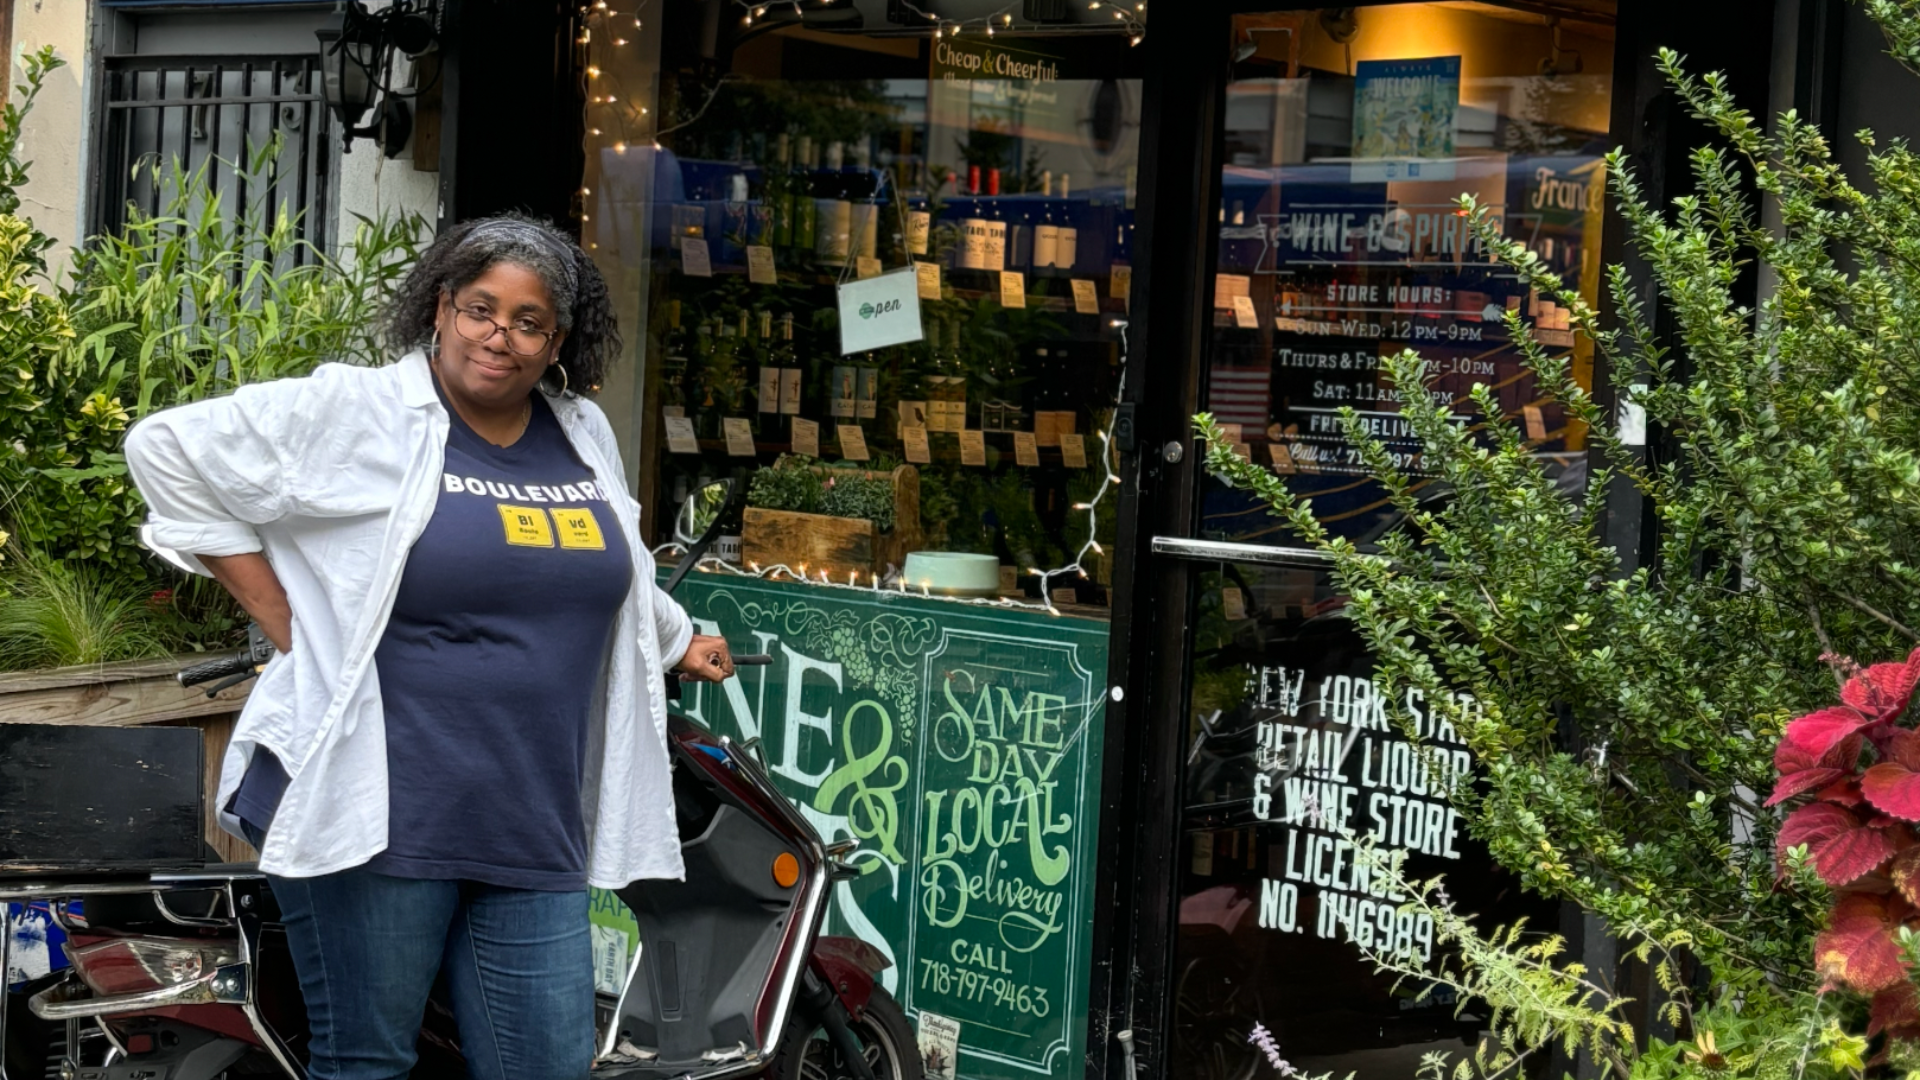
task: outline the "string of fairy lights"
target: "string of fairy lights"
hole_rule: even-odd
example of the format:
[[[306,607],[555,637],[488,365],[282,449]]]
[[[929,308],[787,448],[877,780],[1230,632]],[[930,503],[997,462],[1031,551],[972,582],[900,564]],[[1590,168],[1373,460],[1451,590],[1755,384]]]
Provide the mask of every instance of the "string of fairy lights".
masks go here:
[[[606,123],[616,129],[610,149],[623,155],[636,141],[629,127],[652,115],[650,108],[632,97],[617,73],[594,61],[591,52],[585,70],[589,84],[584,107],[584,128],[591,139],[607,136]],[[580,31],[575,44],[591,50],[605,44],[617,49],[628,45],[645,26],[641,13],[649,0],[640,0],[631,8],[617,8],[608,0],[594,0],[579,7]],[[956,19],[925,10],[909,0],[896,0],[898,7],[923,20],[937,39],[976,34],[989,38],[1012,29],[1015,11],[1025,0],[1017,0],[987,14]],[[1108,12],[1136,47],[1145,39],[1148,0],[1086,0],[1088,10]],[[772,11],[786,9],[798,17],[803,16],[805,0],[735,0],[749,26]],[[723,76],[709,89],[703,104],[683,121],[654,131],[645,137],[655,150],[661,149],[660,138],[696,123],[714,102],[723,86],[732,79]]]
[[[987,14],[957,19],[925,10],[908,0],[897,0],[893,6],[921,19],[933,30],[936,38],[956,38],[969,33],[991,38],[1012,28],[1015,10],[1021,7],[1025,0],[1017,0]],[[1135,47],[1141,43],[1146,32],[1147,0],[1086,0],[1087,10],[1110,14]],[[774,12],[789,11],[797,18],[803,17],[807,0],[735,0],[736,5],[744,10],[743,23],[749,27]]]
[[[1123,482],[1114,469],[1112,416],[1117,415],[1117,406],[1124,398],[1129,355],[1128,320],[1114,318],[1108,326],[1117,332],[1121,350],[1120,375],[1114,398],[1115,409],[1097,435],[1100,446],[1098,462],[1104,477],[1093,495],[1085,502],[1075,504],[1073,510],[1087,514],[1087,538],[1068,565],[1044,570],[1037,567],[1027,568],[1027,575],[1040,577],[1041,603],[1030,603],[1006,597],[987,598],[950,596],[933,591],[932,581],[910,582],[903,568],[894,568],[886,575],[871,573],[863,586],[859,571],[850,571],[846,582],[834,580],[828,570],[811,570],[804,564],[738,565],[715,556],[704,556],[695,569],[775,582],[783,578],[815,586],[872,593],[895,593],[964,604],[1062,614],[1055,604],[1053,579],[1063,577],[1088,578],[1085,561],[1090,553],[1103,556],[1107,553],[1098,540],[1100,504]],[[654,556],[683,554],[688,548],[676,540],[653,548]]]

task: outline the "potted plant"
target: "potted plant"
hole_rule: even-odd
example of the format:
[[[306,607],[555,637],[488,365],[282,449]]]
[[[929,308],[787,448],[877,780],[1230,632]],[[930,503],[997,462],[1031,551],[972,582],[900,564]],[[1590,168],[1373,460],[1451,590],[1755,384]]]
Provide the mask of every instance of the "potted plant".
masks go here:
[[[906,554],[921,547],[919,472],[911,465],[869,470],[845,465],[826,465],[806,456],[785,455],[772,466],[757,471],[750,486],[742,536],[742,557],[748,564],[762,567],[785,566],[814,579],[824,573],[830,581],[868,581],[904,564]]]

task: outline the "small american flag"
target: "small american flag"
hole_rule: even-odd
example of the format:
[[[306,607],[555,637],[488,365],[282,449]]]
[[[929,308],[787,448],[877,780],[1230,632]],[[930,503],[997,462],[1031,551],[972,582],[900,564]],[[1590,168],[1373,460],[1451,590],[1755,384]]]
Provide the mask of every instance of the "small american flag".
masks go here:
[[[1211,371],[1207,394],[1207,408],[1221,424],[1239,424],[1248,431],[1264,431],[1271,421],[1271,370],[1268,366],[1250,367],[1215,366]]]

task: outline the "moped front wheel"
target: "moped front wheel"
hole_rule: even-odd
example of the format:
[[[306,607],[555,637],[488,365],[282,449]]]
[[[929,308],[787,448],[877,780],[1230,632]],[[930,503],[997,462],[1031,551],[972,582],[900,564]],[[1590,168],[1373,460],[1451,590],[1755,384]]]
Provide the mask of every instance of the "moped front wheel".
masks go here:
[[[876,985],[861,1017],[851,1019],[849,1027],[862,1048],[864,1059],[875,1080],[924,1080],[924,1071],[913,1029],[897,1001]],[[794,1024],[783,1039],[779,1053],[768,1075],[769,1080],[854,1080],[855,1073],[819,1023],[808,1024],[796,1015]]]

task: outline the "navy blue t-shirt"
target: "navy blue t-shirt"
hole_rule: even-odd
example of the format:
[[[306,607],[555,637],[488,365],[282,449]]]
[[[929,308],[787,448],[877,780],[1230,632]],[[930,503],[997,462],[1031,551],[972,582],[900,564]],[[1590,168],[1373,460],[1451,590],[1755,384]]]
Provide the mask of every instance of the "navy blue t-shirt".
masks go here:
[[[613,625],[633,578],[630,553],[613,512],[543,399],[536,398],[526,433],[510,447],[493,446],[478,436],[452,411],[441,491],[433,516],[408,556],[391,616],[375,656],[384,706],[390,794],[389,845],[368,868],[399,877],[473,880],[520,889],[571,890],[586,887],[586,838],[581,800],[591,709]],[[287,782],[278,762],[262,750],[235,796],[235,813],[258,828],[267,826]]]

